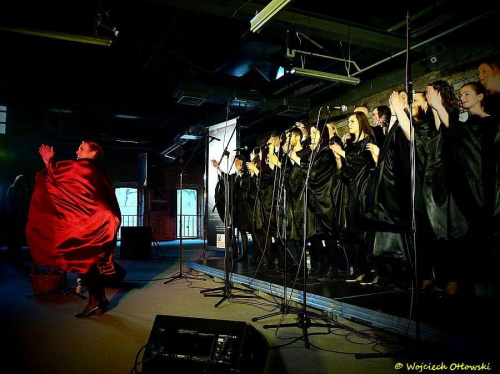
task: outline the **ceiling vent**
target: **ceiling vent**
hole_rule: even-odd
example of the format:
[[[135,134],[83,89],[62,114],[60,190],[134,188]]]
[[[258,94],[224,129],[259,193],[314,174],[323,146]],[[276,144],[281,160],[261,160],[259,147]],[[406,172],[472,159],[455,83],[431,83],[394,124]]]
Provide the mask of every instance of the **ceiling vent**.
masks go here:
[[[302,116],[308,113],[309,109],[310,109],[309,100],[299,99],[287,98],[283,100],[283,105],[278,106],[276,109],[276,114],[280,116],[290,117],[294,118],[297,117]]]
[[[199,97],[183,95],[177,100],[177,103],[185,105],[195,106],[199,106],[206,102],[208,98],[204,97]]]

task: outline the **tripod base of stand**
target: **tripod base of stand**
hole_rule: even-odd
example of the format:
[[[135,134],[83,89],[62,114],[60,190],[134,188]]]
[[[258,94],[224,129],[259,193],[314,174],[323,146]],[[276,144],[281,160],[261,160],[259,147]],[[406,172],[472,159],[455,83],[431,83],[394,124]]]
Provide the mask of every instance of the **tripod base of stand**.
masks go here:
[[[199,277],[180,272],[176,274],[168,278],[171,278],[163,283],[166,284],[172,282],[176,280],[185,278],[186,279],[192,279],[201,280],[205,281],[207,279]]]
[[[211,289],[204,290],[200,291],[206,297],[221,297],[221,300],[214,305],[214,307],[218,307],[220,304],[226,300],[232,299],[245,298],[259,298],[255,295],[236,295],[232,294],[231,290],[236,290],[244,292],[248,292],[247,290],[235,287],[228,284],[222,287]],[[221,292],[223,295],[217,294],[206,294],[209,292]]]
[[[293,313],[297,308],[291,306],[283,303],[278,306],[279,310],[279,311],[271,313],[258,317],[256,317],[252,318],[252,322],[256,322],[260,320],[268,318],[279,315],[283,315]]]
[[[324,327],[328,329],[328,333],[330,333],[332,328],[339,328],[338,325],[331,324],[327,322],[323,323],[312,322],[306,311],[303,311],[297,314],[299,322],[293,323],[285,323],[276,325],[264,325],[263,328],[266,329],[270,328],[293,327],[298,327],[302,329],[303,334],[302,339],[304,340],[305,348],[309,349],[310,347],[308,328],[313,327]]]

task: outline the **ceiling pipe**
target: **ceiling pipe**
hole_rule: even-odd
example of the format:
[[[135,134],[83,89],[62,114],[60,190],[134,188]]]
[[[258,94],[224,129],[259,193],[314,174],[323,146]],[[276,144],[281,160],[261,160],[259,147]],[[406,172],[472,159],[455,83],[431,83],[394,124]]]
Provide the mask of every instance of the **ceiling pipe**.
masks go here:
[[[476,22],[482,18],[487,16],[493,13],[498,11],[499,8],[496,8],[489,11],[478,16],[452,28],[437,35],[426,40],[416,44],[410,47],[410,50],[416,49],[433,41],[451,33],[461,28]],[[386,58],[381,60],[352,74],[352,76],[358,75],[395,58],[406,53],[406,49]],[[329,85],[316,92],[316,94],[321,92],[331,87],[333,85]]]

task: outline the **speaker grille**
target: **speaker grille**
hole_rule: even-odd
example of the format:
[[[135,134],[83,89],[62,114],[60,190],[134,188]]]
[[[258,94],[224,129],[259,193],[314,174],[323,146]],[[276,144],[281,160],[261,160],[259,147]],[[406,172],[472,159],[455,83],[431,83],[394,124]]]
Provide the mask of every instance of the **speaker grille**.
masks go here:
[[[263,372],[267,360],[268,346],[266,341],[253,326],[245,322],[181,317],[174,316],[158,315],[155,320],[143,358],[143,373],[176,373],[180,372],[199,373],[247,373],[257,374]]]

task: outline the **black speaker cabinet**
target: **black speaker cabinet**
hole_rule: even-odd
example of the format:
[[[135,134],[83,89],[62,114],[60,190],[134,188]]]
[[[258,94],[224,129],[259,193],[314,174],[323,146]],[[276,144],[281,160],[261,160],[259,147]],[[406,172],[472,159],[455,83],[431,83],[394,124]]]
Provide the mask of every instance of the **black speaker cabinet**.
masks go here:
[[[171,373],[206,373],[219,374],[240,373],[257,374],[263,372],[266,364],[269,348],[266,340],[254,327],[245,322],[182,317],[162,315],[157,315],[144,353],[142,364],[144,374]]]
[[[151,259],[152,249],[151,247],[152,237],[151,227],[147,226],[143,226],[139,227],[122,227],[121,230],[120,259],[127,260],[144,260]]]

